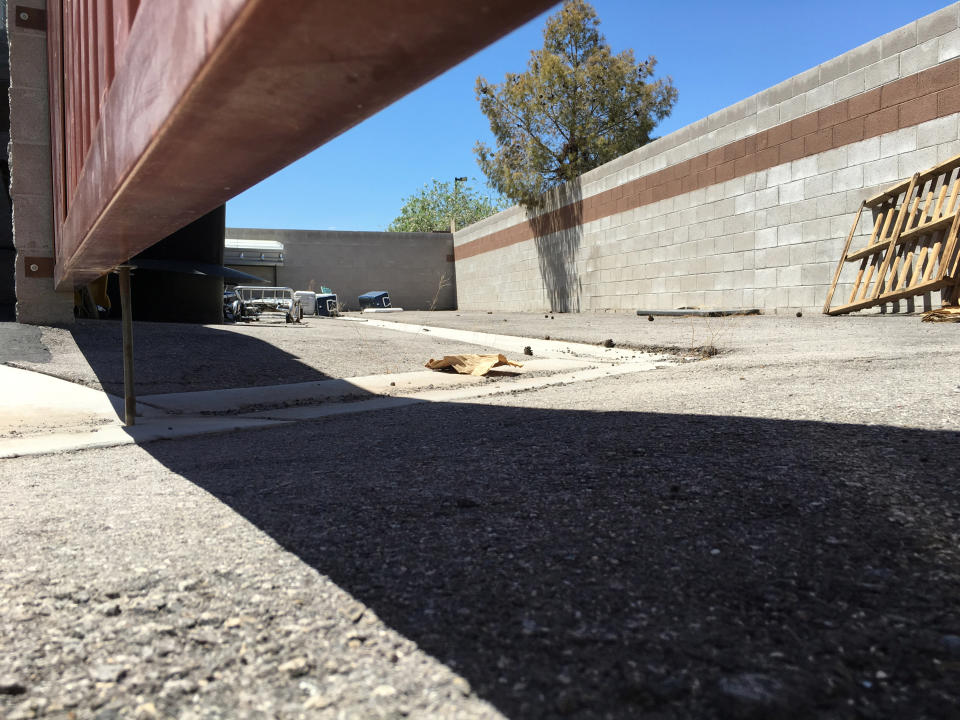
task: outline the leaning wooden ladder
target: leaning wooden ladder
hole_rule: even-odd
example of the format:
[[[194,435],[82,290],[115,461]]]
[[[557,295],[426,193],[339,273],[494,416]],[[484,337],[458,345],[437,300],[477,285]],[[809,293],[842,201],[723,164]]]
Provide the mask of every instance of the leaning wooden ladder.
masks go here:
[[[916,175],[863,202],[858,211],[838,264],[824,307],[824,314],[838,315],[901,300],[948,287],[946,303],[956,303],[960,277],[958,273],[958,230],[960,226],[960,155]],[[843,270],[848,263],[858,266],[846,304],[830,307]],[[874,213],[873,229],[866,246],[851,252],[850,246],[865,208]]]

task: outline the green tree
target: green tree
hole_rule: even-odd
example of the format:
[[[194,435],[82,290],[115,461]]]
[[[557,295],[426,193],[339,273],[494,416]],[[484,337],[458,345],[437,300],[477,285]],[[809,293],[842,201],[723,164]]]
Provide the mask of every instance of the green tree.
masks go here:
[[[476,94],[496,140],[496,150],[479,141],[474,148],[480,166],[492,187],[515,202],[534,208],[542,202],[542,193],[649,142],[655,125],[669,115],[678,95],[669,77],[651,82],[656,64],[655,57],[636,63],[631,49],[614,55],[599,29],[599,20],[592,6],[583,0],[567,0],[559,12],[548,19],[544,32],[544,48],[533,51],[525,73],[508,73],[502,85],[491,84],[481,76],[476,81]]]
[[[506,205],[502,200],[489,197],[475,190],[464,181],[444,182],[433,180],[431,185],[425,184],[418,192],[405,199],[400,215],[391,222],[387,230],[393,232],[415,232],[446,231],[450,229],[451,217],[455,222],[457,228],[463,228],[498,212]]]

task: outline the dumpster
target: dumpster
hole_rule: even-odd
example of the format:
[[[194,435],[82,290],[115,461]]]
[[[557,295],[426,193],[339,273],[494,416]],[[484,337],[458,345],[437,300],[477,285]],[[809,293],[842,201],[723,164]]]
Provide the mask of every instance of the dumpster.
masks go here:
[[[387,291],[370,291],[363,294],[358,297],[359,305],[361,310],[368,308],[390,308],[391,306],[389,295]]]
[[[316,314],[323,316],[336,316],[338,313],[337,308],[338,304],[337,295],[333,293],[318,293],[316,296]]]

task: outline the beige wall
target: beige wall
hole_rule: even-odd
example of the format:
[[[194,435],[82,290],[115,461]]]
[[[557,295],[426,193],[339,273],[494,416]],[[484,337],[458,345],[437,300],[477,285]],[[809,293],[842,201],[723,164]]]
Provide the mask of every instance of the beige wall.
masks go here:
[[[358,309],[358,295],[373,290],[389,291],[392,305],[412,310],[429,309],[436,298],[436,309],[456,309],[456,282],[454,272],[452,236],[448,233],[400,233],[290,230],[227,228],[226,237],[234,239],[280,240],[284,246],[284,264],[277,269],[277,284],[298,290],[319,289],[323,284],[338,294],[339,301],[349,309]],[[448,284],[440,290],[441,278]]]

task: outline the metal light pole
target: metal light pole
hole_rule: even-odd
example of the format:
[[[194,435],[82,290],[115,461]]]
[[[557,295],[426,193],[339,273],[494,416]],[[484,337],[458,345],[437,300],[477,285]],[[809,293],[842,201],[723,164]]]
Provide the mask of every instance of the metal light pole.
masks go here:
[[[462,177],[454,177],[454,191],[453,195],[454,205],[458,195],[458,183],[467,181],[468,179],[466,176]],[[451,234],[456,233],[456,224],[455,217],[452,210],[450,218],[450,230]]]
[[[120,265],[118,269],[121,300],[122,324],[123,368],[125,408],[125,426],[131,426],[135,425],[136,403],[134,388],[133,332],[130,274],[130,265]]]

